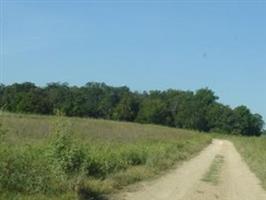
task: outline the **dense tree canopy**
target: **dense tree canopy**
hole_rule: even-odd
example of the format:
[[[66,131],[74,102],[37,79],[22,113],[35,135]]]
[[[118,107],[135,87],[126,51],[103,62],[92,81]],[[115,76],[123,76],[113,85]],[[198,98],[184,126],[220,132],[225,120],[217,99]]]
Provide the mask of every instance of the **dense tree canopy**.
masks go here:
[[[236,134],[252,136],[253,135],[260,136],[263,132],[264,121],[260,115],[251,113],[249,109],[245,106],[239,106],[233,109],[218,102],[218,98],[211,89],[206,88],[200,89],[195,92],[178,90],[154,91],[140,93],[138,92],[132,92],[126,87],[112,87],[102,83],[88,83],[84,86],[79,87],[75,86],[70,86],[66,83],[51,83],[44,87],[39,87],[32,83],[26,82],[19,84],[17,83],[7,86],[0,84],[0,108],[7,111],[21,113],[53,114],[59,111],[69,116],[91,117],[145,123],[149,123],[165,125],[174,127],[191,129],[208,132],[218,132],[230,134]]]

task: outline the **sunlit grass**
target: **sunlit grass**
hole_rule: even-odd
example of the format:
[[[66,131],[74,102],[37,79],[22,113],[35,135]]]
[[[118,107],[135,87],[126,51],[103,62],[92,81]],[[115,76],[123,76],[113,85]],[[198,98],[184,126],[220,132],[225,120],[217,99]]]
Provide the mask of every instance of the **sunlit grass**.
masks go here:
[[[60,199],[87,198],[87,194],[95,196],[99,199],[102,194],[107,194],[115,191],[129,184],[158,175],[161,172],[174,166],[178,162],[188,159],[200,151],[211,142],[211,137],[207,135],[196,133],[192,131],[182,130],[153,125],[143,125],[131,123],[126,123],[103,120],[75,118],[59,118],[68,123],[66,131],[71,133],[71,141],[73,148],[64,150],[64,155],[59,155],[55,154],[58,149],[67,148],[60,143],[56,143],[56,151],[50,149],[53,142],[54,127],[58,117],[31,115],[23,115],[4,113],[0,118],[4,129],[8,130],[3,143],[0,149],[0,158],[1,162],[0,169],[0,189],[1,193],[0,198],[11,199],[18,195],[20,199]],[[63,167],[66,163],[70,164],[71,169],[76,167],[78,171],[74,173],[62,171],[58,164],[54,162],[57,158]],[[8,179],[3,178],[8,174],[12,174]],[[81,168],[77,168],[79,162],[82,162]],[[51,155],[56,157],[50,160]],[[63,128],[60,132],[64,132]],[[66,140],[58,140],[62,142]]]

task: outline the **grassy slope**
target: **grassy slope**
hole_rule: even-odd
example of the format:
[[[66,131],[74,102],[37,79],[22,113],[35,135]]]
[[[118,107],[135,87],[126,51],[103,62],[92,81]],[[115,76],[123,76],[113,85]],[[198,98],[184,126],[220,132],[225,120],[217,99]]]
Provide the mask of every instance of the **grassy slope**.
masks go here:
[[[69,154],[64,155],[57,161],[61,163],[66,161],[75,164],[81,160],[83,164],[82,170],[66,175],[58,163],[52,164],[47,156],[50,150],[51,138],[53,138],[54,126],[57,120],[55,117],[28,115],[17,115],[4,113],[0,118],[2,123],[8,132],[0,149],[0,199],[71,199],[78,197],[96,196],[99,194],[106,194],[114,191],[134,182],[157,175],[163,170],[171,168],[178,162],[189,158],[201,150],[210,143],[211,139],[208,135],[195,133],[195,132],[152,125],[143,125],[131,123],[124,123],[111,121],[90,119],[72,118],[65,118],[69,125],[67,131],[71,132],[73,136],[72,138],[75,142],[74,148],[70,149]],[[82,154],[78,153],[82,150]]]

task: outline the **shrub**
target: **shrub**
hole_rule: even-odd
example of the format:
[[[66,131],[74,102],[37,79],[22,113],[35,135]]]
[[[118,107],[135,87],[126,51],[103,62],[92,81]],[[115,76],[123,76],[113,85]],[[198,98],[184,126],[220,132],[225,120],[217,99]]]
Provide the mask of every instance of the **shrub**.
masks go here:
[[[59,167],[63,172],[69,175],[80,171],[83,163],[84,163],[85,159],[85,154],[83,150],[80,146],[81,145],[76,144],[72,136],[72,134],[70,130],[68,122],[64,121],[62,120],[64,119],[59,119],[56,123],[55,131],[55,135],[53,135],[51,140],[50,143],[50,147],[48,153],[49,158],[51,159],[52,163],[55,167]]]

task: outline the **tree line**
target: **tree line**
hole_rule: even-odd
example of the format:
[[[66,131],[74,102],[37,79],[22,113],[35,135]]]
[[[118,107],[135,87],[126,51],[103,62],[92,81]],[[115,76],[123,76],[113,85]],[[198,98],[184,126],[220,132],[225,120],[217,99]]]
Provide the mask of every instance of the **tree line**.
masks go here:
[[[170,89],[165,91],[154,90],[147,92],[133,92],[127,87],[115,87],[109,86],[104,83],[89,82],[83,86],[70,86],[66,83],[50,83],[43,87],[37,87],[34,83],[27,82],[19,84],[17,83],[10,85],[0,85],[0,106],[1,110],[18,113],[54,114],[59,111],[68,116],[90,117],[133,122],[159,124],[173,127],[190,129],[207,132],[214,132],[252,136],[254,135],[258,136],[263,133],[264,122],[261,115],[252,113],[246,106],[239,106],[234,109],[218,102],[218,98],[213,91],[207,88],[200,89],[194,92]]]

